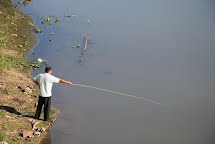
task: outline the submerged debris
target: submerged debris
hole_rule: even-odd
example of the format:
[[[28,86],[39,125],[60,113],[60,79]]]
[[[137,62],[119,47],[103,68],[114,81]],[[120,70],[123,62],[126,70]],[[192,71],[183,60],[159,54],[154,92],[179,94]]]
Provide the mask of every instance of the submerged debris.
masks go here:
[[[92,24],[91,20],[89,19],[88,18],[88,23]]]
[[[85,55],[88,43],[88,38],[87,33],[85,33],[85,37],[84,40],[85,38],[85,43],[84,48],[81,55],[80,60],[80,65],[83,61],[84,55]]]
[[[32,52],[32,55],[37,55],[37,53],[36,52]]]
[[[72,47],[76,48],[80,48],[82,46],[80,45],[75,45]]]
[[[72,14],[74,15],[70,15],[66,14],[66,15],[63,16],[66,17],[77,17],[77,15]]]

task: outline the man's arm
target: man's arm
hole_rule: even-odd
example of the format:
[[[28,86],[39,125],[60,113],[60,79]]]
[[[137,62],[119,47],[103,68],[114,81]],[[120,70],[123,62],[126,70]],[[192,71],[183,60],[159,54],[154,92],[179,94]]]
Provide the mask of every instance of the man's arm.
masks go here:
[[[61,79],[60,80],[59,82],[62,83],[70,85],[72,85],[72,82]]]

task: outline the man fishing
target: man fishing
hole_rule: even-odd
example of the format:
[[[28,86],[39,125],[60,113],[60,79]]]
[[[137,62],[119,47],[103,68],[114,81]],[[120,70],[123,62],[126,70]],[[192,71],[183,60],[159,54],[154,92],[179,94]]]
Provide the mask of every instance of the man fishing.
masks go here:
[[[49,120],[49,116],[51,104],[52,88],[53,83],[62,83],[70,85],[72,85],[72,82],[68,81],[58,78],[54,77],[56,76],[51,75],[52,73],[52,68],[50,67],[46,67],[45,69],[45,73],[43,74],[39,74],[35,77],[33,79],[35,83],[39,86],[40,92],[38,103],[35,115],[36,120],[37,119],[39,119],[41,112],[43,104],[44,106],[44,121],[48,121]]]

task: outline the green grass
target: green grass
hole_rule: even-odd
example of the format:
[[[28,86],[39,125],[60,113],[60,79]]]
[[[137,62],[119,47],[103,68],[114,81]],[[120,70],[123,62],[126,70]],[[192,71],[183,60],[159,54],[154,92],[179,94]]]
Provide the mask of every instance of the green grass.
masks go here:
[[[0,118],[4,117],[5,116],[5,112],[4,111],[0,111]]]
[[[5,36],[0,36],[0,50],[4,47],[6,42],[7,42],[7,37]]]
[[[0,141],[3,141],[5,138],[5,133],[1,132],[0,133]]]
[[[21,70],[28,65],[27,64],[27,63],[25,59],[23,58],[19,58],[11,56],[0,56],[0,70],[9,70],[13,68],[20,70]]]

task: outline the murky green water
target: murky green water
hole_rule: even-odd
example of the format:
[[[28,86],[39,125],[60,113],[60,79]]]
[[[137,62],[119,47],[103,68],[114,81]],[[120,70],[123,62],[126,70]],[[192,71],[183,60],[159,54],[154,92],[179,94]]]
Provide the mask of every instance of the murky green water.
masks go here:
[[[157,101],[168,106],[164,107],[141,100],[98,91],[91,89],[58,85],[54,86],[53,103],[61,112],[55,124],[50,133],[50,140],[52,144],[65,144],[69,143],[78,144],[214,144],[215,122],[215,43],[215,2],[211,0],[105,0],[35,0],[31,4],[22,9],[32,16],[38,26],[44,29],[43,33],[38,35],[40,40],[34,51],[39,55],[29,57],[32,59],[45,58],[54,69],[54,75],[71,80],[75,83],[89,84],[143,97]],[[83,38],[85,31],[88,35],[93,44],[89,45],[83,64],[79,63],[82,48],[72,48],[76,44],[83,44]],[[48,15],[56,15],[62,22],[44,28],[39,17]],[[64,17],[65,14],[78,15],[68,18]],[[54,32],[54,35],[49,35],[48,32]],[[38,74],[41,69],[33,73]]]

